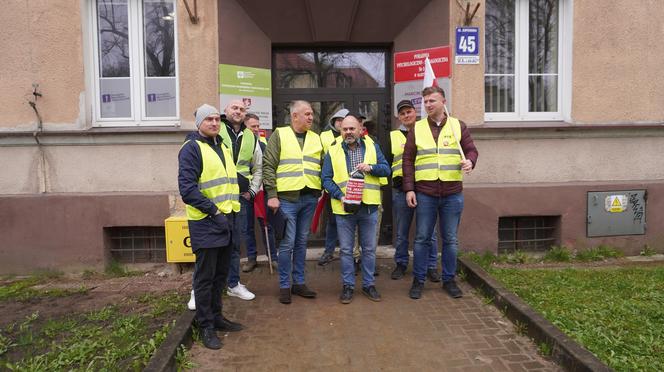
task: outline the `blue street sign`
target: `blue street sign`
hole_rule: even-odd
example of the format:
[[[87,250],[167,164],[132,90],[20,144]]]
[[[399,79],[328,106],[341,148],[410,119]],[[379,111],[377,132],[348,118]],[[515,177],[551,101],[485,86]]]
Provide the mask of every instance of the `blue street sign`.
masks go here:
[[[479,47],[480,49],[479,41],[479,27],[456,27],[456,34],[455,64],[479,64]]]

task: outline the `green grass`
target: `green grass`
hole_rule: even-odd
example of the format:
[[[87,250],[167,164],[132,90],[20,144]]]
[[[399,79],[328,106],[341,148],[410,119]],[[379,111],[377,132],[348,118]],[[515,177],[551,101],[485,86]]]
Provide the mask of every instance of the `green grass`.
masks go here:
[[[174,322],[173,318],[184,308],[185,296],[173,292],[160,295],[147,295],[137,299],[127,299],[118,304],[109,305],[99,309],[80,314],[70,314],[61,318],[43,319],[36,312],[22,321],[0,328],[0,370],[52,371],[56,370],[117,371],[137,371],[143,369],[152,355],[166,337]],[[192,368],[185,349],[178,351],[177,361],[181,368]]]
[[[618,258],[623,256],[622,252],[619,251],[615,248],[605,245],[600,245],[590,249],[578,251],[575,256],[576,260],[588,262],[589,261],[600,261],[609,258]]]
[[[619,371],[664,371],[664,267],[571,269],[521,269],[492,267],[490,272],[535,309],[571,337],[578,341],[611,367]],[[610,254],[611,250],[595,250],[596,255]]]
[[[74,294],[88,292],[87,288],[82,286],[77,288],[67,289],[56,288],[48,289],[38,289],[33,287],[43,283],[53,278],[49,276],[42,276],[38,275],[26,278],[14,280],[4,285],[0,286],[0,301],[26,301],[31,299],[47,297],[62,297]]]
[[[546,252],[543,258],[544,262],[570,262],[573,258],[572,252],[565,246],[552,246],[551,249]]]

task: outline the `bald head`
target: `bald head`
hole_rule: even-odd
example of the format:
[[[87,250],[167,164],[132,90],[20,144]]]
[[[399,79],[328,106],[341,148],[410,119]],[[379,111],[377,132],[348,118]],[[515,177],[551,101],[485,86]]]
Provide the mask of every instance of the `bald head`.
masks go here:
[[[227,120],[231,122],[235,126],[240,126],[244,122],[246,113],[246,108],[242,100],[234,99],[228,103],[224,110]]]
[[[362,129],[362,125],[359,120],[359,119],[352,115],[347,115],[343,120],[341,124],[341,132],[344,140],[347,144],[351,144],[356,143],[361,136]]]

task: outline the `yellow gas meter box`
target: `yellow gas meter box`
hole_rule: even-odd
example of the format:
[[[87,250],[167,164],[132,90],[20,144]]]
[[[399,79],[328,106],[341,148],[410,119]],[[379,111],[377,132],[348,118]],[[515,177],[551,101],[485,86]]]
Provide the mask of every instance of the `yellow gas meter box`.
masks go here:
[[[165,222],[165,228],[166,250],[167,262],[174,263],[195,262],[195,256],[192,252],[190,240],[190,236],[187,217],[183,216],[174,216],[166,219]]]

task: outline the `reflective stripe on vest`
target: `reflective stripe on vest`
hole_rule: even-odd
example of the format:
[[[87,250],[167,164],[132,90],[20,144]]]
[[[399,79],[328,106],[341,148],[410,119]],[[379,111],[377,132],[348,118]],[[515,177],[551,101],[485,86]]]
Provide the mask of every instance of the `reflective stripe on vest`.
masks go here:
[[[312,131],[308,131],[306,135],[303,148],[302,149],[291,127],[276,128],[279,133],[280,143],[280,160],[276,171],[277,187],[277,192],[301,190],[305,187],[318,190],[321,190],[321,168],[320,159],[322,151],[322,147],[319,136]]]
[[[365,142],[365,146],[371,146],[375,153],[375,144],[373,140],[369,135],[365,135],[363,138]],[[379,181],[380,186],[383,186],[388,184],[388,177],[381,177],[380,176]],[[374,164],[378,161],[377,160],[372,163],[366,163],[369,164]]]
[[[209,144],[201,141],[196,141],[201,151],[202,165],[202,170],[201,175],[198,181],[198,186],[203,196],[211,200],[222,213],[227,214],[234,212],[239,212],[240,208],[239,195],[239,187],[237,181],[237,175],[235,166],[232,161],[232,155],[226,146],[220,145],[226,164],[226,168],[219,156]],[[186,205],[186,213],[189,220],[200,220],[208,216],[207,214],[190,205]]]
[[[256,143],[254,134],[249,128],[245,128],[242,133],[242,139],[240,144],[240,148],[237,161],[235,162],[237,173],[241,174],[251,182],[252,177],[251,172],[252,161]],[[222,125],[219,133],[222,138],[222,142],[232,151],[232,141],[227,129],[226,125]]]
[[[399,130],[394,130],[390,132],[391,148],[391,152],[393,157],[393,161],[391,166],[392,172],[392,180],[396,177],[403,177],[402,162],[402,158],[406,141],[406,136]]]
[[[346,186],[349,179],[349,174],[347,168],[346,155],[343,149],[341,141],[329,148],[329,153],[334,173],[333,180],[345,195],[346,191]],[[369,205],[381,205],[381,200],[380,183],[379,178],[365,173],[363,193],[362,194],[362,203]],[[363,163],[368,164],[376,164],[377,160],[377,155],[372,140],[366,141],[367,137],[365,137],[365,150]],[[333,214],[346,215],[343,204],[340,200],[332,198],[331,203]]]
[[[461,129],[459,120],[449,116],[439,135],[437,145],[434,141],[433,136],[426,117],[415,124],[415,139],[417,150],[414,166],[415,170],[415,182],[424,180],[431,181],[435,180],[446,181],[462,181],[463,175],[461,168],[461,158],[459,150],[459,144],[456,140],[461,138]]]
[[[341,135],[335,136],[332,130],[331,129],[325,131],[320,134],[321,143],[323,147],[323,151],[326,155],[330,148],[337,140],[341,141],[342,137]]]

